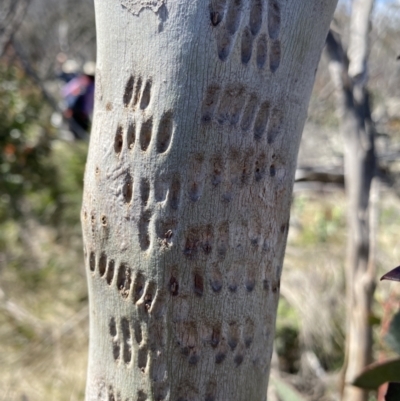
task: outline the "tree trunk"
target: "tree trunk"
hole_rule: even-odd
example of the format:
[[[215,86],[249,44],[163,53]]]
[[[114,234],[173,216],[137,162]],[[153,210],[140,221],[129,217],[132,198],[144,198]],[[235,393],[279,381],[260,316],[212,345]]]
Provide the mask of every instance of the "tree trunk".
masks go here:
[[[372,360],[372,328],[370,323],[371,307],[375,285],[375,264],[370,261],[369,201],[372,180],[376,170],[376,159],[374,143],[374,128],[372,123],[368,92],[366,86],[368,78],[367,63],[369,51],[369,42],[368,37],[373,0],[354,0],[352,9],[349,46],[348,55],[344,53],[342,46],[331,32],[328,37],[327,49],[331,59],[330,66],[333,78],[337,87],[339,109],[341,117],[341,129],[344,137],[345,149],[344,161],[345,169],[345,184],[348,204],[347,208],[348,236],[346,268],[347,316],[346,350],[345,363],[343,374],[344,383],[342,401],[367,401],[369,393],[351,385],[355,378]]]
[[[315,72],[336,0],[297,1],[229,0],[194,1],[180,0],[104,0],[96,2],[98,45],[95,114],[86,171],[82,218],[90,302],[90,347],[86,400],[250,400],[265,400],[268,379],[282,264],[287,235],[291,197],[298,148]]]

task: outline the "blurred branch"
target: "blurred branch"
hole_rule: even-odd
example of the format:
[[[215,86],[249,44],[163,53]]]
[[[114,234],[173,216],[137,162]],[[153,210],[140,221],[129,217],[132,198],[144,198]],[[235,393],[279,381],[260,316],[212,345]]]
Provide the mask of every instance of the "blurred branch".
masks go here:
[[[295,182],[306,182],[315,181],[325,183],[330,183],[339,184],[343,187],[344,181],[344,173],[342,167],[329,167],[307,166],[299,166],[296,170],[295,178]]]
[[[53,97],[47,90],[43,84],[43,82],[32,67],[29,62],[27,57],[26,57],[22,48],[16,40],[11,40],[10,44],[13,48],[15,53],[18,57],[27,75],[31,77],[41,91],[45,99],[52,108],[56,111],[61,113],[62,112],[57,102]]]
[[[345,176],[342,166],[298,166],[296,170],[295,179],[295,184],[308,182],[309,183],[335,184],[337,188],[344,188]],[[393,185],[394,180],[392,175],[388,169],[381,166],[378,166],[376,173],[376,177],[382,183]],[[395,154],[397,156],[394,160],[400,160],[400,152]]]
[[[0,57],[3,55],[5,50],[12,39],[13,36],[18,29],[25,16],[30,0],[2,0],[1,5],[2,10],[0,12]]]

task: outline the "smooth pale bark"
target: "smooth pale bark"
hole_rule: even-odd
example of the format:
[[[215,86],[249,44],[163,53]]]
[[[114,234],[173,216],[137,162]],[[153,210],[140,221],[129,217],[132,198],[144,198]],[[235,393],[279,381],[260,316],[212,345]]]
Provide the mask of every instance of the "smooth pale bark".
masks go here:
[[[270,363],[282,264],[288,228],[290,203],[298,149],[316,68],[337,0],[296,1],[230,0],[195,1],[179,0],[102,0],[96,2],[98,52],[96,82],[96,105],[86,172],[82,219],[90,299],[90,350],[86,399],[91,400],[250,400],[265,400]]]
[[[343,375],[343,383],[342,401],[367,401],[369,393],[351,385],[355,378],[372,360],[372,328],[370,321],[373,295],[376,281],[375,262],[369,258],[375,247],[370,248],[370,242],[375,240],[371,237],[369,225],[370,215],[370,196],[372,181],[376,171],[376,159],[374,141],[374,129],[371,117],[368,92],[366,86],[368,76],[367,61],[369,50],[369,41],[368,37],[373,0],[353,1],[349,47],[349,52],[345,54],[339,40],[331,32],[328,37],[327,48],[330,59],[330,67],[333,80],[336,85],[341,122],[341,129],[344,137],[345,149],[344,163],[345,167],[345,184],[348,204],[347,208],[348,236],[346,268],[347,314],[346,353]]]
[[[352,5],[352,14],[350,24],[350,37],[348,53],[349,62],[348,73],[351,78],[361,77],[366,81],[367,79],[367,62],[369,54],[369,35],[371,22],[370,18],[375,0],[353,0]]]

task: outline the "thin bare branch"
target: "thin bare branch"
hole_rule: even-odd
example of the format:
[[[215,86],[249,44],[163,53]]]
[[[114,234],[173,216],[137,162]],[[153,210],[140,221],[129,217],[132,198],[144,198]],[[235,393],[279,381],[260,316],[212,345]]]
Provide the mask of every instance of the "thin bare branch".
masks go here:
[[[7,46],[11,40],[13,36],[18,29],[26,14],[26,12],[30,2],[30,0],[10,0],[8,1],[1,2],[0,21],[0,57],[2,56]]]

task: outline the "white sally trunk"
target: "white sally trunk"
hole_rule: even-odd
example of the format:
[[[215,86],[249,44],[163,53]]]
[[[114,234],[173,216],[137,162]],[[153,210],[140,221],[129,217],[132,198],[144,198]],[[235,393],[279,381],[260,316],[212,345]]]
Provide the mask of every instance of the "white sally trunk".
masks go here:
[[[96,2],[98,41],[95,114],[85,178],[85,188],[82,216],[90,299],[90,352],[86,400],[169,400],[173,401],[216,400],[264,400],[266,393],[282,264],[287,234],[292,186],[298,148],[316,67],[337,0],[210,0],[102,0]]]

